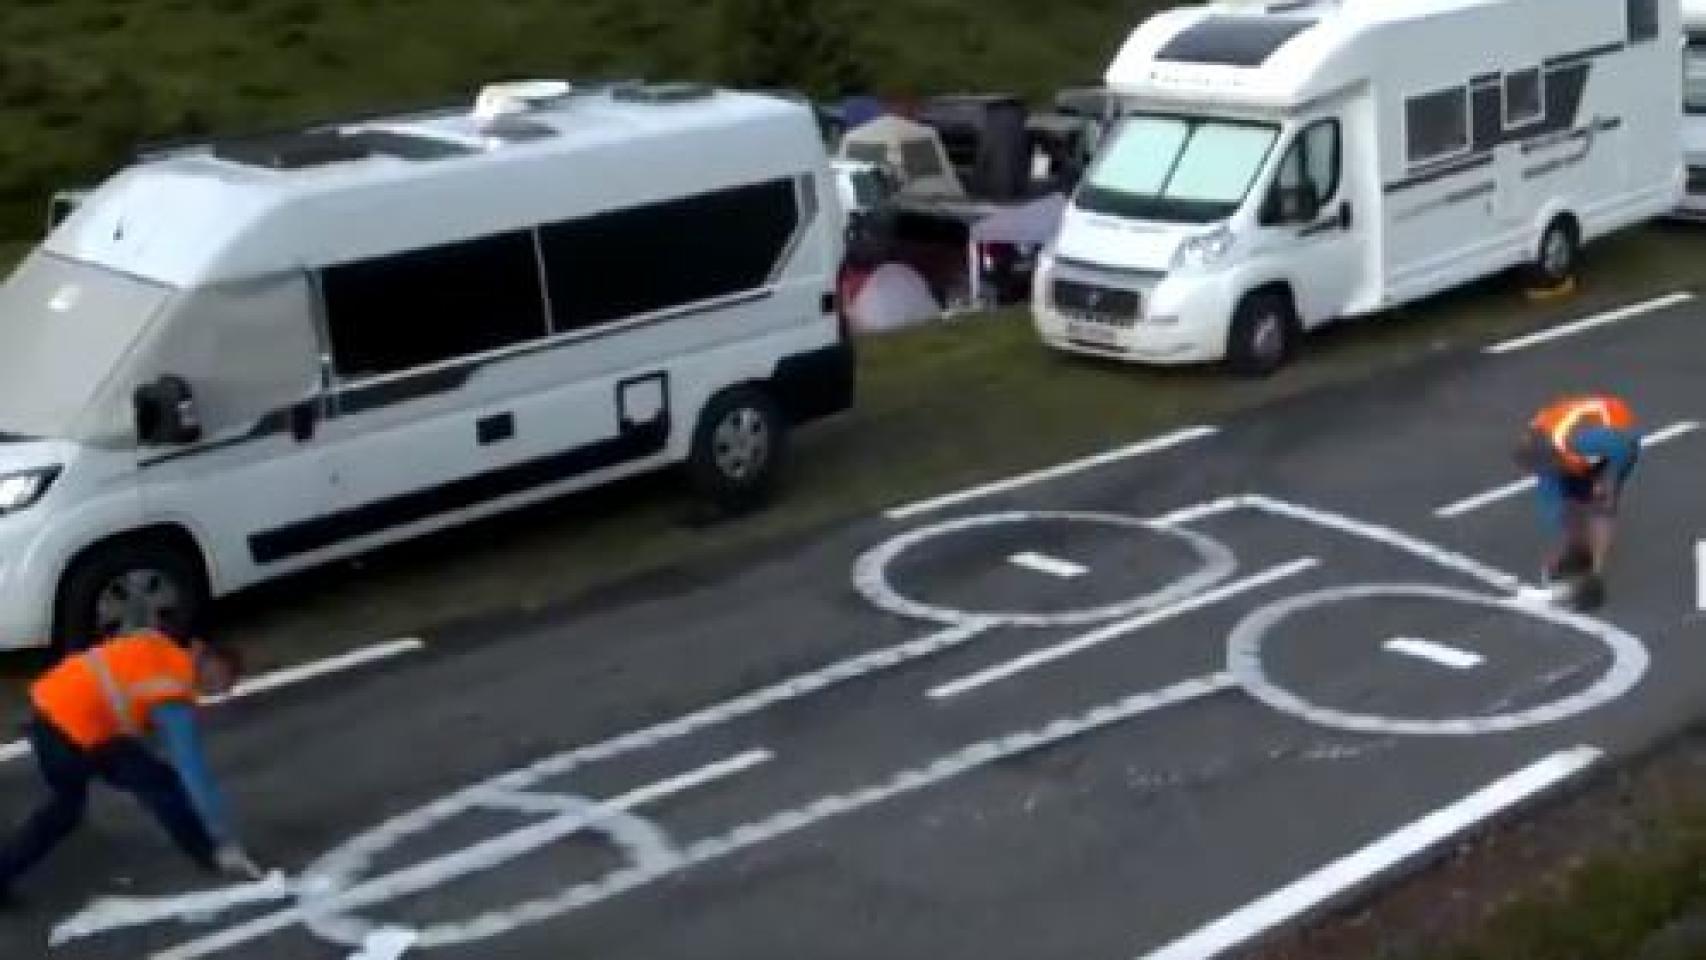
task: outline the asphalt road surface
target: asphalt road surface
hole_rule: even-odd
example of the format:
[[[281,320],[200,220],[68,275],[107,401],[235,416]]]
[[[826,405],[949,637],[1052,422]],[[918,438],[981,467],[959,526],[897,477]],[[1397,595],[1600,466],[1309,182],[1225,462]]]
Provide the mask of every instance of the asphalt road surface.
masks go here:
[[[267,888],[210,890],[119,797],[100,794],[88,827],[20,890],[23,902],[0,918],[0,956],[323,958],[933,958],[1207,958],[1239,947],[1455,835],[1683,726],[1706,691],[1694,545],[1706,536],[1703,307],[1684,304],[1514,351],[1444,354],[1407,374],[1274,406],[1159,448],[874,517],[808,545],[656,595],[550,622],[486,624],[479,637],[428,636],[425,651],[216,708],[211,715],[213,753],[256,853],[286,873]],[[1655,437],[1630,489],[1606,607],[1581,617],[1529,597],[1543,546],[1530,492],[1516,487],[1508,446],[1525,417],[1556,394],[1590,388],[1627,396]],[[23,814],[35,791],[26,757],[0,764],[0,817]]]

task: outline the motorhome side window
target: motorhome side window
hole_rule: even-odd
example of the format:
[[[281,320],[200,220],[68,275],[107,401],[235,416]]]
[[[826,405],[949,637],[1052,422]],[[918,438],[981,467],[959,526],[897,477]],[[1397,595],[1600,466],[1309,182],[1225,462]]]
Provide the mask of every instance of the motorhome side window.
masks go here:
[[[786,253],[801,219],[795,180],[781,179],[612,212],[540,228],[540,244],[548,277],[554,332],[572,331],[757,290],[764,286]]]
[[[1683,98],[1685,112],[1692,115],[1706,115],[1706,33],[1690,33],[1684,55],[1684,75]]]
[[[1659,19],[1658,0],[1626,0],[1628,40],[1632,43],[1650,41],[1657,38],[1659,29]]]
[[[546,336],[548,327],[531,233],[519,231],[326,268],[320,276],[335,366],[340,377],[355,380],[408,370],[515,345]]]
[[[1537,68],[1529,68],[1508,74],[1505,78],[1504,103],[1504,121],[1508,126],[1532,122],[1542,115],[1541,71]]]
[[[1328,119],[1314,123],[1297,136],[1281,161],[1275,177],[1264,218],[1267,223],[1294,223],[1312,219],[1319,207],[1330,202],[1338,191],[1340,179],[1340,128],[1337,119]]]
[[[1407,99],[1405,112],[1407,159],[1413,165],[1450,157],[1466,150],[1469,144],[1468,104],[1466,87],[1456,87],[1429,93]]]

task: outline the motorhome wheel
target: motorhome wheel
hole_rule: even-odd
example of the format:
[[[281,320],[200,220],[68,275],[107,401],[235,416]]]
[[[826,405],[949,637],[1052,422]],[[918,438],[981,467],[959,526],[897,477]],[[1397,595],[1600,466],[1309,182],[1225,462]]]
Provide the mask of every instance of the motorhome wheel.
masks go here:
[[[1290,303],[1286,297],[1272,293],[1258,293],[1246,297],[1240,304],[1234,316],[1226,352],[1226,361],[1234,373],[1246,376],[1267,376],[1278,370],[1290,359],[1294,346],[1295,324]]]
[[[1575,273],[1578,255],[1578,240],[1570,221],[1563,217],[1556,217],[1548,226],[1542,236],[1537,262],[1535,266],[1536,279],[1547,286],[1555,286],[1563,283]]]
[[[743,511],[759,505],[771,492],[786,443],[785,426],[775,405],[763,391],[750,387],[736,387],[717,396],[705,409],[695,434],[690,469],[698,492],[726,511]]]
[[[142,541],[122,541],[100,548],[77,563],[63,580],[55,623],[54,644],[62,653],[83,649],[99,639],[143,628],[155,628],[181,636],[196,629],[206,600],[206,589],[196,563],[170,544]]]

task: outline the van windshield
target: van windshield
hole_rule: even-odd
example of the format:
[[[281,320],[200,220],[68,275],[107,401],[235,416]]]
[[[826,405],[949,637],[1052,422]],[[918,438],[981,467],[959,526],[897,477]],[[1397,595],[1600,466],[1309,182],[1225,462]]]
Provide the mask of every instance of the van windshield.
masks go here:
[[[1168,221],[1209,222],[1230,216],[1242,203],[1278,136],[1278,125],[1228,120],[1165,115],[1133,114],[1125,118],[1104,143],[1074,200],[1081,209],[1122,217]]]
[[[1685,113],[1693,115],[1706,115],[1706,34],[1691,32],[1688,37],[1685,55],[1685,63],[1683,96]]]
[[[172,292],[171,288],[37,250],[0,287],[0,432],[13,436],[47,438],[69,436],[77,420],[113,370]]]

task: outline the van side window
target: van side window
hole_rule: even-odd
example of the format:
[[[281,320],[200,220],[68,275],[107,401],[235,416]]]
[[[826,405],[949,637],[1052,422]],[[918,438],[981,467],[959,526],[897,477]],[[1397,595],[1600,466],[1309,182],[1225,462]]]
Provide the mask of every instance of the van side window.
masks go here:
[[[1659,28],[1659,15],[1658,0],[1626,0],[1628,42],[1633,43],[1651,41],[1657,39]]]
[[[1543,112],[1543,100],[1541,88],[1541,71],[1537,68],[1528,68],[1505,75],[1504,122],[1510,126],[1538,120]]]
[[[1407,158],[1410,163],[1417,164],[1448,157],[1466,150],[1469,144],[1467,88],[1455,87],[1406,99],[1405,113]]]
[[[512,232],[327,268],[320,275],[335,366],[340,377],[355,379],[402,371],[501,348],[543,337],[547,330],[544,303],[532,238],[529,232]]]
[[[780,179],[592,216],[541,227],[540,242],[547,274],[555,333],[568,332],[763,288],[786,251],[801,219],[794,179]]]

